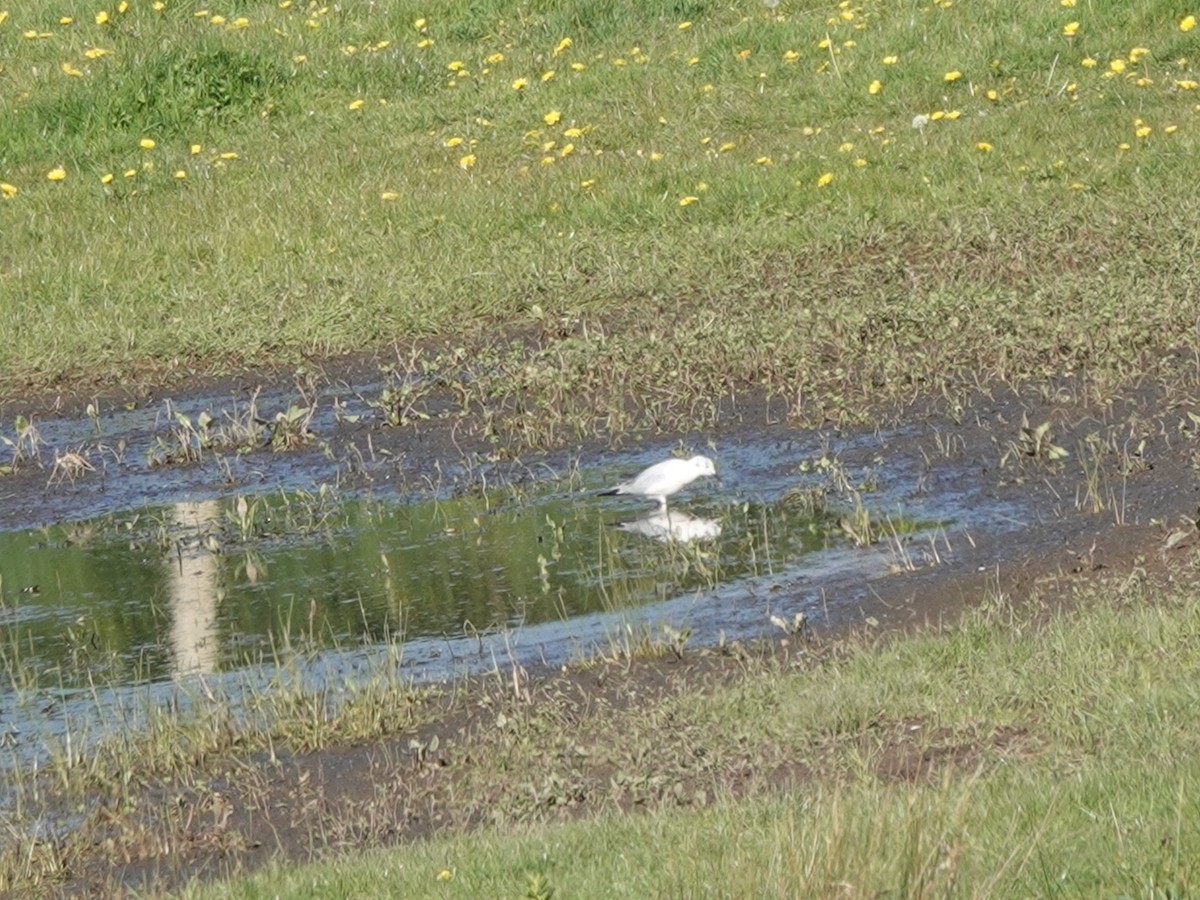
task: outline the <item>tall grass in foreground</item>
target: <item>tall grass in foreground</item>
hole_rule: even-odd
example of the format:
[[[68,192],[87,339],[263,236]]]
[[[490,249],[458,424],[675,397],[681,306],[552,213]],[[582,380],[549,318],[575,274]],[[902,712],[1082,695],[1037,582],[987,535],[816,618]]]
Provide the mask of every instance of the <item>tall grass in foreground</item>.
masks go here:
[[[652,0],[631,7],[607,2],[313,5],[285,0],[244,10],[132,0],[124,12],[77,1],[31,0],[10,9],[0,26],[0,234],[1,370],[11,382],[179,365],[225,366],[374,347],[419,336],[455,334],[470,342],[498,324],[536,330],[554,347],[500,387],[558,401],[652,390],[674,372],[691,376],[661,400],[680,405],[754,384],[789,394],[819,388],[834,409],[859,389],[906,391],[960,367],[1015,378],[1086,367],[1127,373],[1143,349],[1169,346],[1192,332],[1197,264],[1189,224],[1200,211],[1194,168],[1200,122],[1196,40],[1179,3],[1156,0],[1068,7],[1036,0],[988,4],[867,2],[862,5]]]
[[[854,647],[814,668],[754,672],[715,696],[687,694],[668,706],[676,738],[714,748],[737,742],[748,783],[764,786],[772,770],[790,767],[803,773],[786,793],[753,790],[749,800],[726,796],[712,806],[473,833],[303,868],[276,866],[263,875],[189,891],[187,896],[549,896],[621,897],[949,896],[1185,896],[1200,883],[1200,648],[1195,588],[1169,595],[1129,584],[1087,592],[1078,608],[1046,618],[996,603],[980,609],[947,633]],[[632,714],[613,729],[630,748],[671,737],[629,724]],[[520,780],[523,773],[508,771],[495,777]]]

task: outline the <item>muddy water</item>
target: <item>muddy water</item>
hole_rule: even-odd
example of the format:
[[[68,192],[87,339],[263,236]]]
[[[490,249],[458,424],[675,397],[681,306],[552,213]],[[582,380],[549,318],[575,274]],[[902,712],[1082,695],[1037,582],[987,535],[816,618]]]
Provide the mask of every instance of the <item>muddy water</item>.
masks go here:
[[[71,718],[96,720],[99,711],[163,702],[199,682],[207,693],[225,679],[231,695],[285,672],[317,687],[384,667],[421,682],[513,665],[554,664],[688,628],[692,644],[762,635],[800,612],[830,620],[851,617],[866,585],[897,570],[949,562],[972,530],[1016,528],[1020,511],[1003,509],[966,489],[928,492],[920,460],[885,454],[886,435],[831,450],[813,435],[732,439],[713,450],[722,478],[698,482],[677,497],[665,519],[650,502],[596,496],[594,491],[671,453],[669,446],[610,456],[594,466],[542,467],[521,483],[405,496],[388,487],[348,492],[295,476],[281,489],[254,491],[190,486],[178,469],[145,469],[120,509],[121,492],[83,493],[84,506],[101,496],[102,515],[0,532],[0,651],[6,675],[0,686],[0,735],[16,748],[35,747],[48,736],[82,728]],[[876,538],[865,547],[853,540],[855,513],[866,509]],[[824,509],[813,510],[812,491],[832,498]],[[820,459],[859,460],[832,469]],[[847,482],[859,493],[824,490]]]

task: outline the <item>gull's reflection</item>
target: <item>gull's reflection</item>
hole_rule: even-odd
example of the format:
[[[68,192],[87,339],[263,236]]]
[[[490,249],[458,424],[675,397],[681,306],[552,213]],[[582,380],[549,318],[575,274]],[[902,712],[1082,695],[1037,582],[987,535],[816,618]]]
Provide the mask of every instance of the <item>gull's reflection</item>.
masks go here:
[[[693,516],[683,511],[670,509],[666,511],[659,511],[634,519],[617,523],[617,527],[624,531],[638,534],[664,542],[677,542],[684,543],[702,540],[713,540],[721,535],[721,524],[714,520]]]

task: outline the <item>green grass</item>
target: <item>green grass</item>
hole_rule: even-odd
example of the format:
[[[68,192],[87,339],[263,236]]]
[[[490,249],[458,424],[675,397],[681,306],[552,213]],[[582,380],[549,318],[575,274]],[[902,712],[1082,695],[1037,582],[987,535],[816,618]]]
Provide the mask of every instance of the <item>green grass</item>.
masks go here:
[[[17,192],[1,202],[0,367],[9,386],[177,369],[224,369],[436,338],[482,353],[494,332],[533,332],[541,350],[519,343],[484,361],[481,395],[499,409],[525,396],[540,417],[612,412],[617,428],[664,422],[664,411],[713,408],[717,397],[749,388],[814,398],[813,414],[842,414],[867,402],[947,387],[964,371],[1011,380],[1082,370],[1122,378],[1139,371],[1143,356],[1191,337],[1197,278],[1195,178],[1200,92],[1193,89],[1200,31],[1181,32],[1179,2],[1091,3],[1073,10],[1032,0],[986,7],[870,2],[857,7],[785,2],[778,7],[656,0],[632,9],[608,2],[327,6],[257,4],[239,11],[135,0],[98,26],[96,4],[31,0],[0,22],[0,180]],[[1126,73],[1105,78],[1110,59],[1126,59]],[[914,115],[950,114],[914,130]],[[1074,39],[1061,34],[1067,21],[1082,22]],[[642,415],[622,409],[631,392]],[[62,165],[65,182],[45,178]],[[1135,119],[1153,128],[1139,139]]]
[[[569,778],[571,747],[602,755],[631,780],[641,773],[662,778],[662,796],[647,815],[608,815],[569,824],[510,825],[305,867],[277,866],[258,876],[190,890],[186,896],[523,896],[536,876],[565,896],[879,896],[1187,896],[1200,880],[1200,761],[1200,664],[1195,588],[1165,595],[1152,587],[1130,584],[1087,590],[1078,608],[1051,616],[990,601],[942,634],[847,645],[815,666],[757,669],[715,694],[691,690],[650,709],[624,710],[603,725],[530,731],[525,765],[500,749],[480,758],[479,791],[488,786],[499,822],[526,779]],[[698,807],[690,793],[709,764],[742,786]],[[804,773],[782,794],[764,789],[770,775],[782,767]]]

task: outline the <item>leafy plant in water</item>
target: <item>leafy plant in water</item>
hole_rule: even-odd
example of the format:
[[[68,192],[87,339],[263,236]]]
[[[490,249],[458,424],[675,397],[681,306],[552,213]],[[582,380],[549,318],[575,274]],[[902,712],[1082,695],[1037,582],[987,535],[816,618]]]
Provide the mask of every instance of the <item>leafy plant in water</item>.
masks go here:
[[[147,451],[149,467],[155,467],[165,465],[194,463],[201,459],[205,450],[213,447],[214,435],[210,429],[214,419],[207,410],[198,415],[195,422],[188,416],[182,413],[175,413],[166,437],[156,436],[154,445]],[[172,407],[168,400],[168,415]]]
[[[1010,447],[1001,460],[1001,466],[1005,464],[1010,456],[1022,456],[1049,463],[1056,462],[1066,458],[1070,455],[1066,449],[1054,443],[1050,430],[1052,424],[1048,421],[1034,427],[1029,424],[1027,415],[1023,414],[1018,439],[1014,442],[1010,442]]]
[[[289,450],[308,445],[316,435],[308,428],[316,410],[315,405],[299,406],[293,404],[285,411],[278,413],[274,419],[270,444],[274,450]]]

